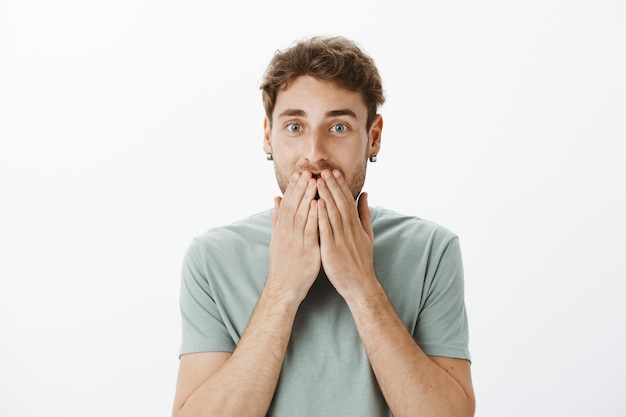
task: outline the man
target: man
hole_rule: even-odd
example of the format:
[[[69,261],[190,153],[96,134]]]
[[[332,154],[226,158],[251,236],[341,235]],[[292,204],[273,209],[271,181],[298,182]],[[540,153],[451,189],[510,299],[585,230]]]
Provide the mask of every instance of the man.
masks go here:
[[[376,111],[384,101],[380,77],[372,59],[349,40],[339,37],[305,39],[273,57],[261,86],[266,114],[263,147],[274,166],[282,197],[275,198],[274,208],[226,227],[213,229],[195,239],[185,257],[181,290],[183,333],[179,373],[173,416],[431,416],[473,416],[474,398],[470,374],[467,321],[464,304],[462,264],[457,236],[435,224],[380,208],[368,208],[367,194],[362,192],[368,160],[374,162],[381,146],[382,118]]]

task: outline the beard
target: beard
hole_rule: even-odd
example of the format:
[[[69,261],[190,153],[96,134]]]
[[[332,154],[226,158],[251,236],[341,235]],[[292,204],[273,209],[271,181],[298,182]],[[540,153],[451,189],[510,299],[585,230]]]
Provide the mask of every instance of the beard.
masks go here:
[[[287,173],[283,172],[279,167],[279,164],[274,161],[275,174],[280,189],[284,196],[286,190],[293,172],[297,172],[301,173],[305,171],[316,172],[320,172],[325,169],[332,170],[336,169],[340,171],[349,189],[355,200],[357,199],[362,190],[365,181],[367,165],[367,159],[363,159],[362,163],[357,168],[351,177],[347,177],[343,169],[331,165],[325,162],[317,165],[312,165],[308,164],[297,167],[295,171]],[[319,199],[319,194],[316,194],[316,199]]]

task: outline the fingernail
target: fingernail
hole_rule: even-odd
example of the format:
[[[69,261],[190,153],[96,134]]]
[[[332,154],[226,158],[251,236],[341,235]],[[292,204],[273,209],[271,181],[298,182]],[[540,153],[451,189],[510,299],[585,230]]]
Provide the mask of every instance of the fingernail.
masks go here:
[[[333,174],[335,178],[340,178],[341,174],[339,170],[335,170],[334,169]]]

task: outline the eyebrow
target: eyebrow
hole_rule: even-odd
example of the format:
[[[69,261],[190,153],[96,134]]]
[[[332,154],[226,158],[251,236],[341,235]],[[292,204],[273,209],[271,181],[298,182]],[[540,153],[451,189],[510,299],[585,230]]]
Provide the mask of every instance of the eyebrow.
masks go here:
[[[327,112],[325,116],[329,118],[341,116],[349,116],[355,119],[357,118],[356,113],[346,107],[345,109],[332,110]],[[287,109],[280,113],[277,117],[305,117],[307,116],[305,111],[300,109]]]
[[[349,116],[355,119],[357,118],[356,114],[351,110],[347,108],[346,109],[342,109],[330,111],[326,113],[326,117],[332,117],[345,116]]]
[[[295,116],[300,117],[306,117],[306,113],[302,110],[298,109],[286,109],[286,110],[279,114],[278,116],[279,118],[284,117],[291,117]]]

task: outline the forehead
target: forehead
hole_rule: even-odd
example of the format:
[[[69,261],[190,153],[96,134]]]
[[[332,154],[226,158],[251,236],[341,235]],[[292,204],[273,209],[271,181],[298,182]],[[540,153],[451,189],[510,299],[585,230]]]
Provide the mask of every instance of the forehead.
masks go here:
[[[285,89],[279,91],[277,95],[274,111],[275,116],[283,113],[286,109],[301,110],[308,115],[312,115],[318,113],[327,113],[339,110],[350,109],[358,118],[366,117],[367,111],[362,94],[345,89],[330,81],[322,80],[309,76],[300,76],[292,81]]]

